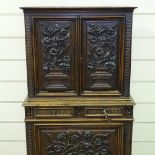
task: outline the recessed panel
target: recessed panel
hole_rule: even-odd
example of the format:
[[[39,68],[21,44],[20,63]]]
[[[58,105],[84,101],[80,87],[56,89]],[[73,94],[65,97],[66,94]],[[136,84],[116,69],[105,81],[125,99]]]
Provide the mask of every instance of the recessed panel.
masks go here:
[[[58,19],[60,18],[54,19],[47,19],[46,18],[42,19],[36,20],[36,27],[34,38],[35,45],[35,51],[36,61],[35,59],[36,65],[36,75],[37,73],[36,82],[36,87],[37,95],[40,96],[52,96],[57,94],[58,95],[62,95],[61,92],[64,92],[64,96],[65,95],[65,91],[69,96],[76,94],[77,89],[76,86],[75,65],[76,61],[75,60],[76,55],[75,49],[76,31],[76,19]],[[36,38],[35,36],[36,34],[37,36]]]
[[[73,124],[59,125],[50,124],[48,125],[44,124],[35,126],[35,132],[37,139],[35,140],[36,150],[37,150],[36,154],[39,155],[92,155],[122,155],[122,151],[124,151],[120,148],[123,147],[121,135],[122,137],[123,135],[122,125],[112,125],[111,123],[111,126],[103,125],[98,126],[98,125],[94,123],[94,125],[87,124],[87,126],[83,124],[77,124],[71,123]],[[117,136],[120,135],[120,137]]]
[[[123,37],[122,21],[117,19],[111,20],[109,16],[109,19],[105,18],[91,19],[83,19],[82,22],[83,35],[82,42],[83,46],[82,47],[82,58],[83,62],[82,67],[83,84],[83,89],[82,91],[83,95],[88,94],[86,95],[92,94],[92,91],[96,94],[102,93],[103,95],[112,93],[113,90],[114,92],[113,93],[121,94],[120,90],[121,88],[120,81],[122,77],[121,78],[121,73],[120,69],[122,65],[121,59],[123,56],[122,52],[123,50]]]

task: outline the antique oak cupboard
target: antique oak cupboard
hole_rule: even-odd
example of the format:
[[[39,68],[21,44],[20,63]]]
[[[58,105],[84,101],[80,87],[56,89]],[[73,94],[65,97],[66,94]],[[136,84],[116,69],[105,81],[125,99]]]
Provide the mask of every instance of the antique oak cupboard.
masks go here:
[[[26,44],[27,66],[28,90],[28,95],[24,103],[25,109],[25,115],[27,142],[27,154],[30,155],[131,155],[133,112],[134,103],[130,95],[130,83],[131,49],[132,19],[132,14],[135,7],[77,8],[36,8],[24,7],[25,24]]]

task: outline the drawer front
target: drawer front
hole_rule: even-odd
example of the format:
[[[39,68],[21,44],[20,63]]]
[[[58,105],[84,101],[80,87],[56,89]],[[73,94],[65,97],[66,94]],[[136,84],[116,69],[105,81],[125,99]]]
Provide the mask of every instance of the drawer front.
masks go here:
[[[35,111],[35,117],[42,118],[57,117],[69,117],[73,116],[73,109],[71,108],[36,108]]]
[[[53,106],[55,107],[26,107],[25,110],[26,117],[27,119],[31,119],[35,118],[38,119],[62,118],[68,117],[73,118],[87,118],[91,117],[93,118],[98,117],[107,119],[108,118],[133,118],[133,106],[67,106],[59,107]]]
[[[85,108],[85,116],[90,117],[104,116],[117,117],[123,117],[124,113],[124,108],[122,107],[89,107]]]

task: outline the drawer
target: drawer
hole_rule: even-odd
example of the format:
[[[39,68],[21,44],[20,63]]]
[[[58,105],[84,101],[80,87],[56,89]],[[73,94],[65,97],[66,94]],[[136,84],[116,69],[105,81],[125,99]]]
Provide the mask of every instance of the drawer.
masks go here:
[[[133,116],[133,106],[73,106],[69,107],[67,106],[59,107],[53,106],[51,107],[26,107],[26,118],[29,119],[38,118],[36,119],[60,118],[68,118],[66,117],[75,118],[84,118],[89,117],[93,118],[97,117],[108,118],[123,118],[121,117],[128,118],[132,118]]]
[[[62,108],[63,107],[59,108],[56,108],[58,107],[54,108],[53,107],[51,108],[35,108],[35,117],[42,118],[47,117],[45,118],[54,117],[69,117],[73,116],[73,109],[71,108],[64,108],[66,107]]]
[[[85,110],[85,116],[88,117],[97,117],[101,116],[106,117],[123,117],[124,113],[124,107],[86,107]]]

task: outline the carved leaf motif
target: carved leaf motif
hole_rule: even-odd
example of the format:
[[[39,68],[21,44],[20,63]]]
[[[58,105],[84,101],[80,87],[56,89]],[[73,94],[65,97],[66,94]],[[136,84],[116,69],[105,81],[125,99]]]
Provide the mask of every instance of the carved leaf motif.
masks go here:
[[[59,69],[63,71],[61,72],[68,73],[69,73],[71,69],[71,59],[69,54],[71,49],[70,48],[70,24],[62,23],[49,22],[45,22],[40,24],[41,30],[41,40],[43,48],[42,57],[43,55],[43,69],[45,72],[49,72],[55,69]]]
[[[47,152],[48,155],[112,155],[109,149],[109,141],[110,137],[109,134],[102,133],[98,134],[90,131],[79,131],[77,132],[66,132],[58,133],[53,135],[48,133],[47,135],[49,139],[49,144],[46,148]]]
[[[116,23],[89,23],[87,26],[87,38],[88,36],[87,43],[88,65],[88,69],[90,70],[94,70],[97,68],[101,68],[109,71],[112,72],[115,70],[116,66],[116,55],[117,37],[117,29],[118,27]]]

